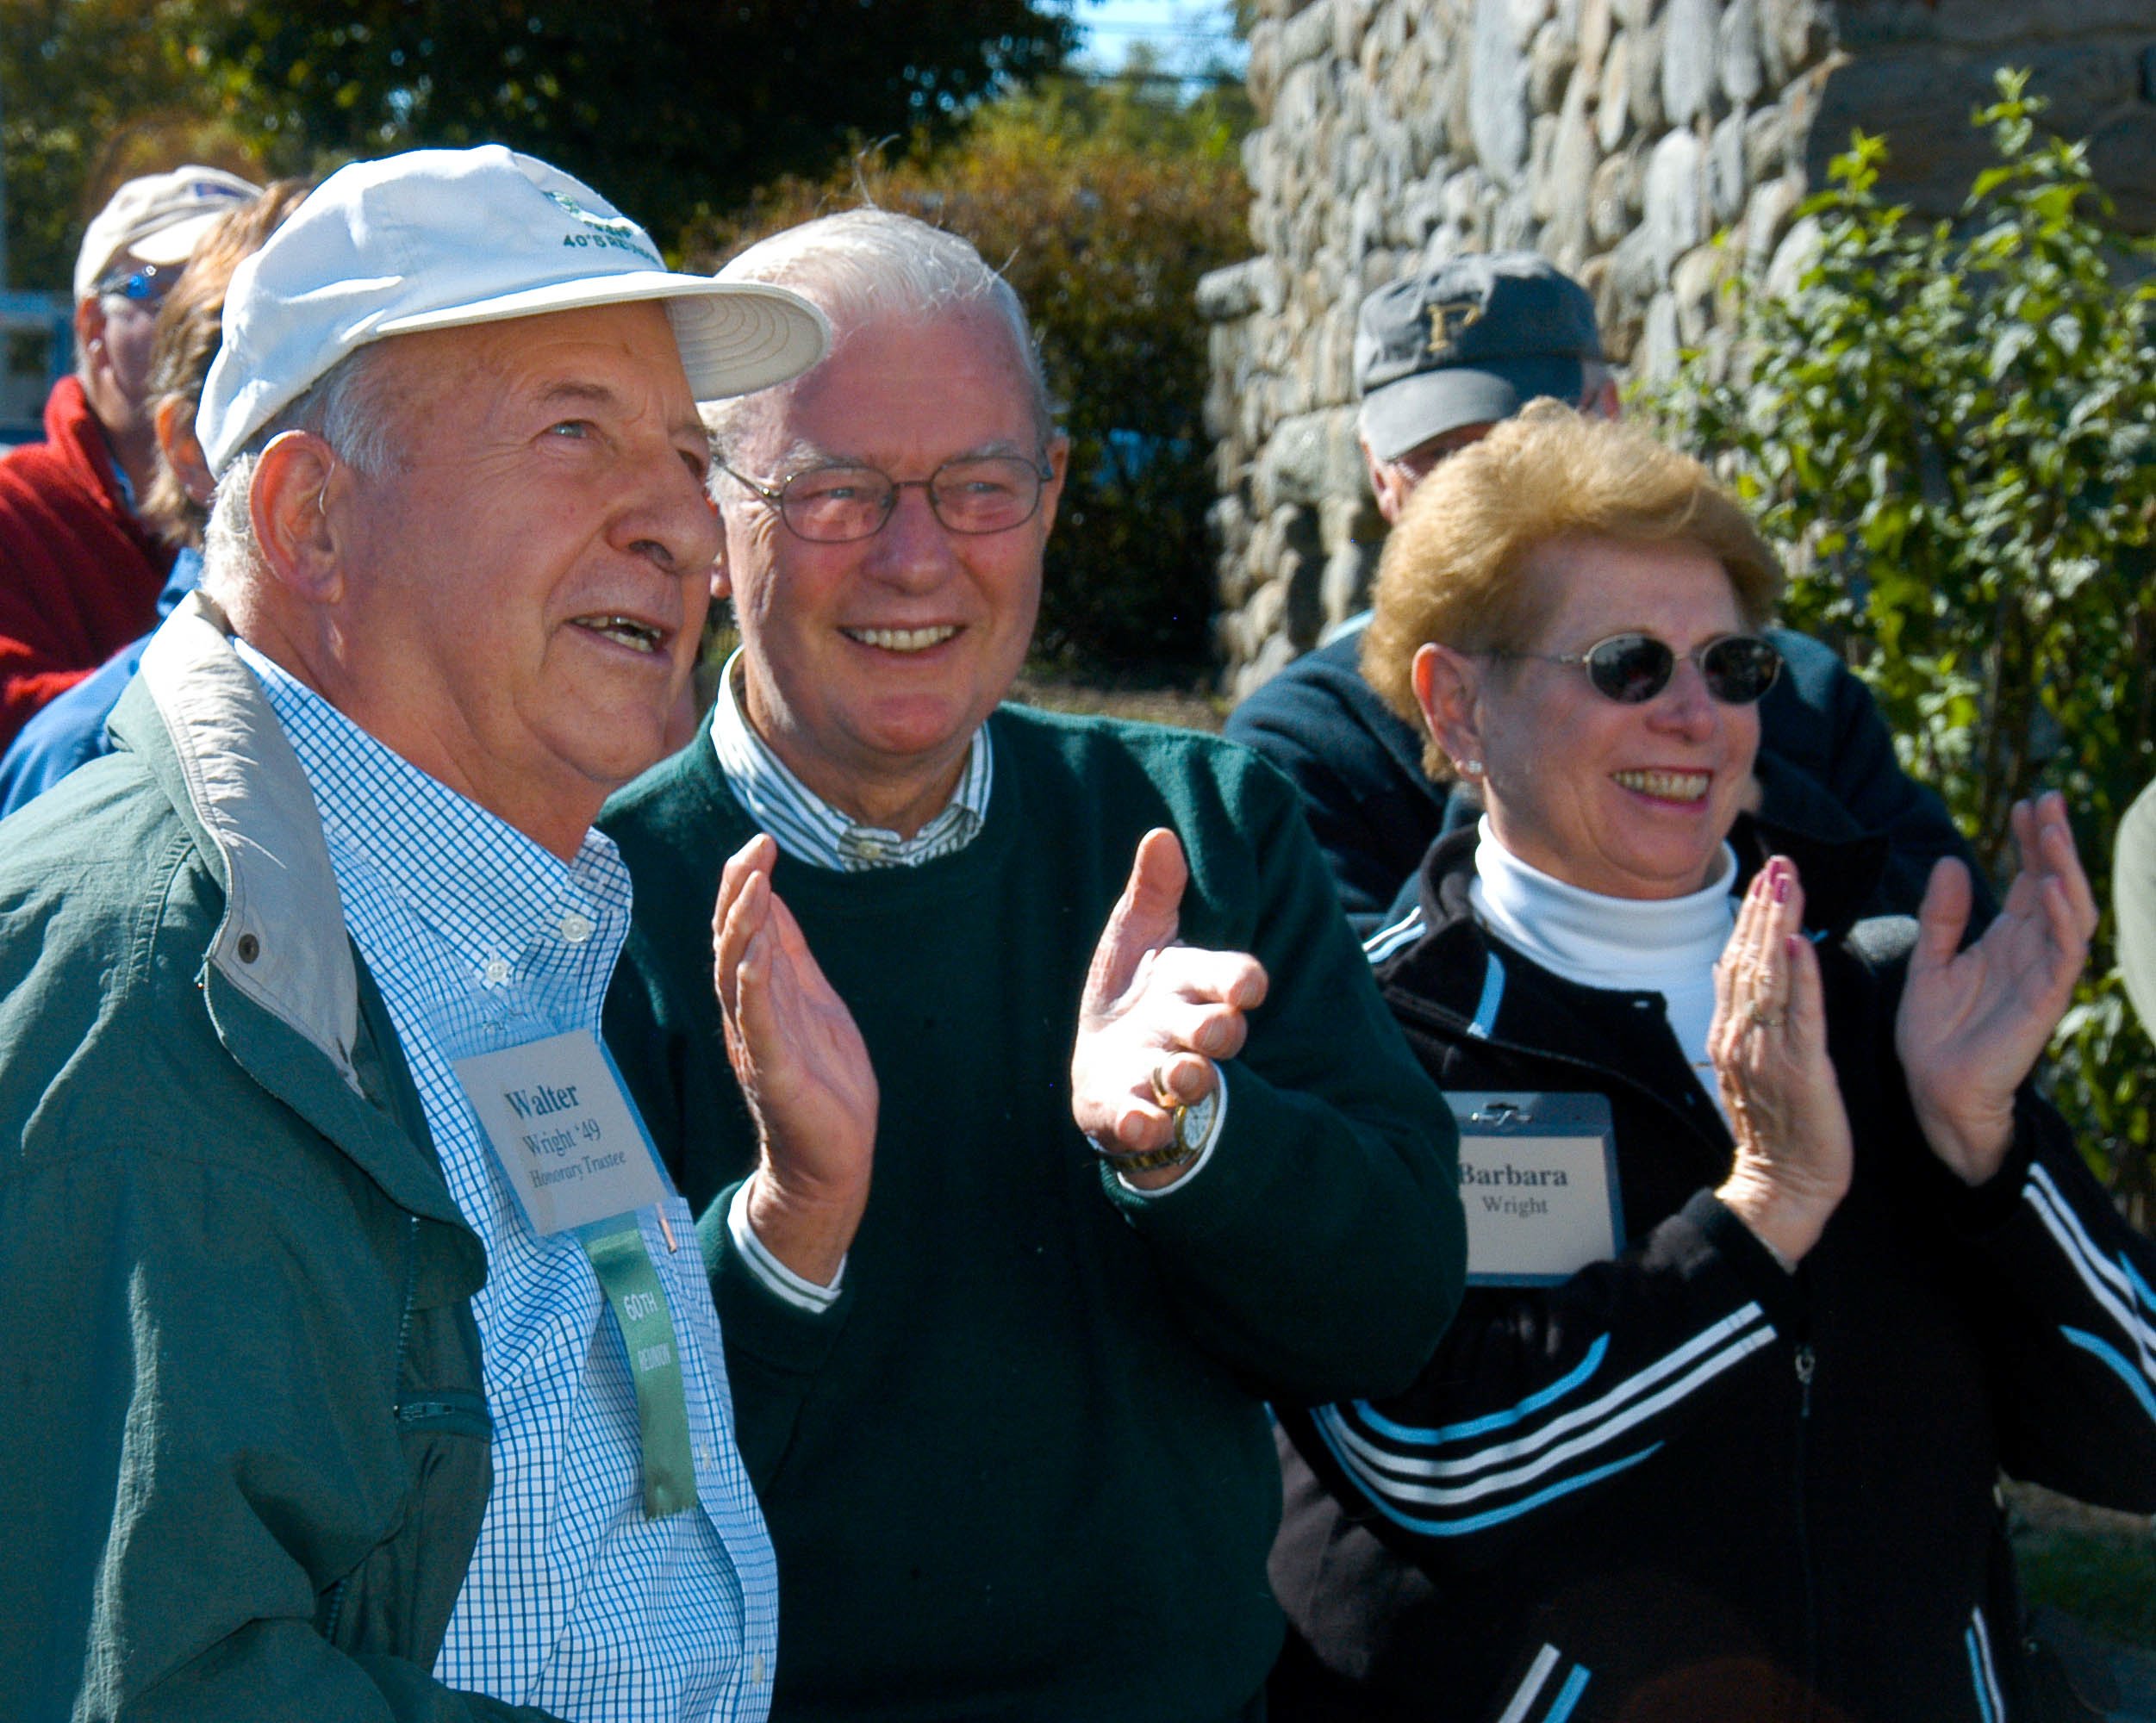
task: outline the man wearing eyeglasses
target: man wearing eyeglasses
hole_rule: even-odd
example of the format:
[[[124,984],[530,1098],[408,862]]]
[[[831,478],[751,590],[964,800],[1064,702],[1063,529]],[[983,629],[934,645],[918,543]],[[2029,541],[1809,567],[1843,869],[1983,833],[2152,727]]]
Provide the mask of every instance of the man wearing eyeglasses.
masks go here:
[[[1253,1716],[1282,1629],[1262,1570],[1281,1501],[1263,1399],[1368,1393],[1427,1357],[1457,1297],[1461,1237],[1452,1129],[1382,1011],[1288,787],[1243,752],[1186,733],[1000,706],[1025,655],[1068,459],[1017,297],[964,241],[899,215],[864,209],[807,224],[752,247],[721,275],[801,291],[833,323],[833,356],[792,386],[713,416],[726,542],[716,588],[732,597],[742,635],[706,737],[622,793],[602,818],[635,878],[636,914],[607,1015],[608,1038],[699,1223],[725,1333],[740,1440],[778,1551],[784,1643],[773,1714],[781,1719],[988,1718],[1214,1722]]]
[[[1415,485],[1438,464],[1536,398],[1558,398],[1589,414],[1614,417],[1620,408],[1586,291],[1534,252],[1511,252],[1455,258],[1374,290],[1361,305],[1354,355],[1359,440],[1377,512],[1387,527],[1396,524]],[[1359,669],[1366,611],[1249,696],[1229,718],[1225,733],[1267,756],[1295,782],[1352,925],[1367,939],[1413,909],[1417,868],[1433,838],[1480,813],[1472,792],[1434,782],[1421,766],[1424,737],[1380,700]],[[1975,925],[1989,918],[1991,893],[1939,798],[1901,772],[1888,731],[1868,692],[1828,646],[1788,629],[1768,630],[1785,668],[1763,701],[1753,812],[1827,836],[1875,835],[1889,850],[1871,911],[1913,913],[1936,859],[1951,854],[1970,863],[1978,893]]]
[[[154,473],[158,451],[145,398],[156,312],[197,243],[218,216],[256,196],[259,188],[219,169],[190,165],[127,181],[89,225],[74,269],[76,370],[55,386],[45,408],[46,441],[0,456],[0,748],[4,748],[32,713],[150,627],[175,549],[159,541],[135,513]]]

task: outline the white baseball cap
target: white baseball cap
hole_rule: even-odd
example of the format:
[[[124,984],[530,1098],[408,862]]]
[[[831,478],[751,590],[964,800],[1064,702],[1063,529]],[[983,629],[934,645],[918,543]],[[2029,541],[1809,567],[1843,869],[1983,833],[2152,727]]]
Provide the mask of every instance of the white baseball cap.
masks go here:
[[[791,379],[822,358],[830,344],[829,323],[809,302],[784,289],[670,272],[647,233],[581,182],[531,157],[495,144],[463,151],[423,150],[344,167],[312,192],[265,246],[237,267],[225,297],[221,345],[206,380],[196,427],[211,470],[221,474],[250,440],[348,353],[381,338],[626,302],[664,301],[695,399],[702,401],[749,392]]]
[[[190,164],[166,172],[133,178],[122,185],[87,227],[74,270],[74,296],[78,302],[91,296],[97,283],[117,258],[128,252],[144,262],[161,265],[184,262],[217,218],[259,194],[259,188],[238,176],[215,168]]]

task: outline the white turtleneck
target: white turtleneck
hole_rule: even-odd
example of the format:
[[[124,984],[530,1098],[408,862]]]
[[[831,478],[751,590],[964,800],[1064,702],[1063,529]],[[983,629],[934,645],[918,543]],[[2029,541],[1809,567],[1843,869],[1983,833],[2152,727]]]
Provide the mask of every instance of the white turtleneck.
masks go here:
[[[1706,1049],[1714,1004],[1713,967],[1734,928],[1735,907],[1730,893],[1738,867],[1735,852],[1724,843],[1715,877],[1700,891],[1676,898],[1648,899],[1611,897],[1573,886],[1520,860],[1502,846],[1486,816],[1481,820],[1469,902],[1482,924],[1530,960],[1562,978],[1592,988],[1661,993],[1669,1025],[1706,1093],[1719,1109],[1723,1105]]]

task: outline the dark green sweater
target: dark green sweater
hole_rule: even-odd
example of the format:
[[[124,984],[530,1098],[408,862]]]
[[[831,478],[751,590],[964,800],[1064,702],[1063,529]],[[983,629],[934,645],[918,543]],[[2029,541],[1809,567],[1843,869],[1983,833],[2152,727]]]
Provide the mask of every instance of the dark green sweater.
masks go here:
[[[702,740],[622,793],[603,819],[632,868],[638,908],[608,1016],[608,1038],[701,1227],[725,1332],[741,1442],[781,1557],[780,1718],[1219,1720],[1256,1693],[1280,1639],[1264,1564],[1281,1504],[1263,1399],[1331,1400],[1403,1386],[1430,1352],[1456,1301],[1463,1257],[1450,1118],[1382,1009],[1289,787],[1252,755],[1191,733],[1004,710],[991,720],[996,774],[985,828],[966,849],[917,868],[846,875],[782,859],[774,882],[863,1032],[882,1090],[873,1190],[834,1309],[810,1316],[773,1297],[739,1260],[725,1227],[725,1204],[753,1163],[754,1133],[726,1064],[712,988],[709,921],[721,864],[753,831]],[[1193,867],[1181,932],[1192,945],[1253,951],[1272,978],[1243,1056],[1226,1066],[1229,1111],[1218,1150],[1200,1173],[1149,1200],[1103,1177],[1071,1119],[1069,1077],[1077,1003],[1090,955],[1145,830],[1175,828]]]

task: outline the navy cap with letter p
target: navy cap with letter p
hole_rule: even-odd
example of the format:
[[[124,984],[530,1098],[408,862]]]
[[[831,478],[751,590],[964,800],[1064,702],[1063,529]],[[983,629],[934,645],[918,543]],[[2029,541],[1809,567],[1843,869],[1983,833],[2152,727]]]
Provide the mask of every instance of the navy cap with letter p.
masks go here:
[[[1534,252],[1460,256],[1372,291],[1360,307],[1353,356],[1364,434],[1377,461],[1391,462],[1449,430],[1509,418],[1532,399],[1548,395],[1575,405],[1585,391],[1585,362],[1603,358],[1591,298],[1581,287]]]

